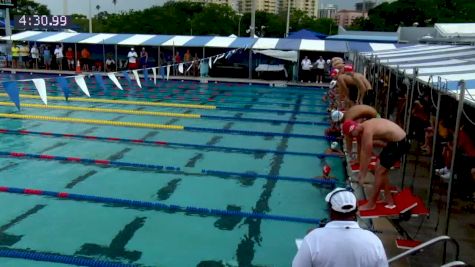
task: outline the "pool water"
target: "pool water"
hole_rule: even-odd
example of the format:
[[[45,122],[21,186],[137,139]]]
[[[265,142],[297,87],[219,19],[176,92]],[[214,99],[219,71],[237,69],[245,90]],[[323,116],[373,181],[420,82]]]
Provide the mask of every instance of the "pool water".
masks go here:
[[[320,101],[325,90],[318,88],[277,88],[261,85],[214,83],[204,84],[188,81],[158,81],[157,86],[149,82],[142,89],[121,79],[126,90],[121,91],[105,80],[107,91],[102,90],[93,78],[86,78],[92,97],[85,102],[48,99],[48,105],[191,114],[200,114],[202,118],[188,118],[28,107],[24,104],[41,104],[41,99],[21,97],[22,111],[4,103],[11,102],[6,95],[0,96],[0,136],[2,142],[0,162],[0,187],[25,188],[84,195],[137,201],[238,212],[235,216],[167,209],[152,209],[141,206],[39,195],[0,192],[0,201],[3,207],[0,217],[1,232],[0,245],[3,249],[93,259],[142,266],[289,266],[296,252],[295,239],[303,237],[316,224],[306,222],[241,216],[246,212],[295,218],[322,219],[328,217],[324,197],[330,190],[329,185],[311,184],[311,180],[322,175],[322,162],[316,155],[323,153],[330,144],[322,135],[328,121],[325,104]],[[37,120],[28,116],[22,119],[7,118],[1,114],[14,114],[101,120],[112,122],[136,122],[184,126],[183,130],[158,129],[45,120]],[[108,99],[206,105],[214,105],[215,109],[151,106],[134,103],[101,103],[99,99]],[[20,259],[0,258],[1,266],[68,266],[63,264]],[[326,159],[338,184],[345,178],[341,158],[329,157]],[[21,82],[21,94],[37,96],[32,82]],[[39,76],[2,74],[1,81],[28,79]],[[62,96],[61,90],[47,80],[48,96]],[[68,157],[121,163],[115,164],[63,160]],[[47,158],[12,156],[11,152],[55,156]],[[72,97],[86,98],[75,85],[71,83]]]

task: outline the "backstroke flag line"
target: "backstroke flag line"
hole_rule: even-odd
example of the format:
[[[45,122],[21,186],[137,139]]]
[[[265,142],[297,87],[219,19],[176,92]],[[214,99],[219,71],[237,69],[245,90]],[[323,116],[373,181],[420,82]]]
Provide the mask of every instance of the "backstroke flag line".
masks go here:
[[[16,81],[10,81],[8,82],[3,82],[3,85],[6,91],[9,96],[10,100],[14,103],[18,110],[20,110],[20,105],[19,90],[18,85]]]
[[[46,106],[47,104],[47,97],[46,88],[46,84],[44,79],[32,79],[32,81],[34,84],[38,92],[41,99]]]

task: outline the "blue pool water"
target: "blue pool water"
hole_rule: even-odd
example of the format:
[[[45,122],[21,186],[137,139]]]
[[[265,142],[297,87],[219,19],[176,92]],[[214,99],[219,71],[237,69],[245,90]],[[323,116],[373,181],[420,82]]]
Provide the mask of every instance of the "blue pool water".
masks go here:
[[[177,171],[158,170],[152,168],[126,167],[21,157],[0,156],[0,186],[53,191],[202,208],[316,219],[327,218],[326,207],[323,198],[330,188],[306,181],[276,180],[268,177],[309,178],[322,175],[322,162],[314,154],[324,153],[329,143],[322,136],[328,120],[325,105],[320,101],[324,90],[293,87],[279,88],[257,85],[160,81],[156,86],[150,83],[142,89],[121,80],[127,90],[121,91],[106,81],[107,91],[103,91],[95,82],[94,78],[87,79],[91,95],[91,102],[48,100],[49,105],[200,114],[203,118],[184,118],[23,107],[18,112],[15,107],[0,105],[0,113],[102,120],[120,122],[139,122],[185,126],[183,131],[36,120],[30,118],[16,119],[0,117],[0,128],[11,131],[0,133],[2,152],[16,152],[175,167]],[[278,220],[251,218],[169,210],[156,210],[127,205],[43,196],[0,192],[0,198],[3,208],[0,217],[1,232],[0,245],[4,249],[92,259],[145,266],[289,266],[296,251],[294,240],[302,237],[316,224]],[[109,99],[190,104],[214,105],[217,109],[203,109],[92,102],[95,99]],[[63,264],[39,262],[22,259],[0,258],[1,266],[69,266]],[[85,136],[105,137],[168,142],[172,145],[156,145],[86,138]],[[338,157],[326,158],[339,184],[344,178],[342,162]],[[21,94],[37,95],[31,82],[21,82]],[[62,92],[48,80],[48,96],[61,96]],[[0,80],[29,79],[30,75],[4,75]],[[42,100],[21,98],[21,104],[40,104]],[[77,87],[72,84],[72,95],[85,98]],[[67,138],[61,134],[74,134],[84,138]],[[58,135],[30,134],[33,132],[50,132]],[[0,96],[0,102],[10,102],[7,96]],[[280,153],[265,153],[260,150],[276,151]],[[207,173],[206,169],[223,173]],[[19,130],[30,131],[18,135]]]

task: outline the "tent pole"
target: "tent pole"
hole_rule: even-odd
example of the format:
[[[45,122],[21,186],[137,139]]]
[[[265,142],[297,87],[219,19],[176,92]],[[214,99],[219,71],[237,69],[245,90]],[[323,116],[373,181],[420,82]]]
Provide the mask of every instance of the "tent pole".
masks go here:
[[[406,132],[406,137],[410,129],[411,113],[412,109],[413,97],[414,95],[415,85],[417,82],[418,69],[414,67],[413,74],[413,79],[412,84],[410,90],[410,97],[409,95],[409,91],[406,93],[408,93],[406,99],[406,104],[404,124],[404,129]],[[402,175],[401,188],[404,188],[406,170],[407,168],[407,153],[405,154],[403,158],[403,170]]]
[[[117,45],[115,45],[114,49],[115,47],[115,69],[117,72],[119,63],[118,60],[118,56]]]
[[[390,118],[389,113],[389,105],[391,86],[391,81],[392,73],[390,69],[388,69],[388,73],[387,90],[386,100],[385,111],[385,115],[386,119],[388,119]]]
[[[432,199],[432,190],[433,192],[432,183],[432,179],[434,172],[435,149],[437,142],[439,119],[440,121],[440,116],[441,100],[442,96],[439,91],[440,89],[441,79],[439,76],[438,81],[438,86],[437,95],[438,97],[436,109],[436,115],[434,129],[433,133],[432,150],[431,160],[430,167],[429,178],[430,176],[429,184],[429,188],[428,197],[426,202],[426,206],[427,206],[431,203]],[[431,92],[431,99],[432,97],[432,91]],[[431,86],[431,90],[434,90],[432,88]],[[429,104],[432,105],[432,103]]]
[[[252,80],[252,49],[249,49],[249,65],[248,63],[249,67],[249,80]]]
[[[444,232],[448,236],[450,219],[450,214],[452,203],[452,192],[454,180],[454,171],[453,171],[455,164],[455,160],[457,152],[457,145],[460,126],[461,116],[462,114],[465,97],[466,88],[464,79],[459,82],[460,94],[459,99],[456,121],[454,137],[453,142],[453,149],[451,161],[451,169],[447,195],[446,216],[446,220]],[[444,248],[443,256],[443,260],[445,263],[446,251],[447,247],[445,243]]]
[[[78,61],[77,52],[77,43],[75,43],[74,46],[74,50],[75,56],[74,54],[76,65]]]
[[[105,68],[106,64],[106,56],[105,47],[104,40],[102,41],[103,45],[103,70],[101,71],[106,72]]]

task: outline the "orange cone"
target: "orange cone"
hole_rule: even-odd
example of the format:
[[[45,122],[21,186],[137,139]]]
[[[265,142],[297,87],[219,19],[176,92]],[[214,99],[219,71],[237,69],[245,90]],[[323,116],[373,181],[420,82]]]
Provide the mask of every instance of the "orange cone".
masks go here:
[[[77,73],[81,73],[82,72],[80,64],[80,62],[78,59],[77,62],[75,72]]]

